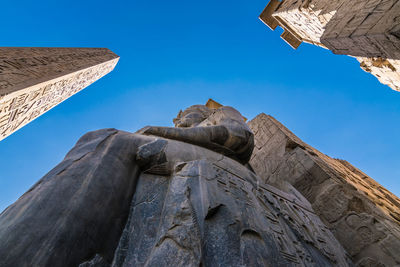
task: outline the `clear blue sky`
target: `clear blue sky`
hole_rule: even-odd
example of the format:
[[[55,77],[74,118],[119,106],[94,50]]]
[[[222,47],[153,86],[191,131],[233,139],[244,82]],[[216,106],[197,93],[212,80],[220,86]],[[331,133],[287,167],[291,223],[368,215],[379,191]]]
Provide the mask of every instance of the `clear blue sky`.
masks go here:
[[[12,203],[32,185],[60,161],[81,135],[88,131],[110,127],[130,131],[134,131],[146,125],[172,126],[172,119],[180,109],[194,104],[203,103],[209,98],[237,108],[245,117],[252,118],[262,112],[274,116],[303,140],[328,155],[347,160],[399,196],[400,156],[400,94],[381,84],[373,77],[360,69],[356,60],[349,57],[334,55],[329,51],[303,43],[296,52],[279,38],[281,31],[272,32],[257,17],[269,0],[237,1],[212,0],[194,1],[147,1],[143,0],[119,1],[88,1],[3,1],[2,8],[0,46],[94,47],[107,47],[122,57],[113,72],[0,142],[0,211]]]

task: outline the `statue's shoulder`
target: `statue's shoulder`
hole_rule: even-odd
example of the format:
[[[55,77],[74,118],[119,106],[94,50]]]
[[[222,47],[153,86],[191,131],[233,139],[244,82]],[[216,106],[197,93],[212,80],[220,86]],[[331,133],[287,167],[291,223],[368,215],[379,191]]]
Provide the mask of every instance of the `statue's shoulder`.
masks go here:
[[[82,157],[88,153],[92,152],[96,149],[98,145],[111,136],[117,134],[122,131],[112,128],[105,128],[107,129],[102,129],[94,131],[91,131],[83,135],[69,152],[66,156],[65,159],[69,159],[76,160]]]
[[[83,144],[89,142],[91,142],[95,140],[104,139],[110,136],[111,135],[115,134],[120,131],[114,128],[104,128],[106,129],[101,129],[93,131],[88,132],[81,136],[77,142],[76,145]]]

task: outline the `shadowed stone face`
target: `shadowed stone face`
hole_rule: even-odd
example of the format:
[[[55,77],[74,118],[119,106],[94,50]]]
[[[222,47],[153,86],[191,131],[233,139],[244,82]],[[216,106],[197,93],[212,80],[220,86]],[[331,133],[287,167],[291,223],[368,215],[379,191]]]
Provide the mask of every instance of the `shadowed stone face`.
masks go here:
[[[210,109],[204,105],[194,105],[179,113],[174,120],[175,128],[168,127],[148,126],[138,131],[139,134],[156,136],[180,141],[196,145],[207,148],[237,160],[245,165],[249,160],[254,147],[254,139],[253,134],[245,122],[243,116],[234,108],[227,106],[223,106],[217,109]]]
[[[183,113],[181,110],[178,114],[176,119],[175,117],[173,120],[175,127],[194,127],[201,123],[203,121],[209,116],[210,116],[212,112],[210,109],[203,105],[194,105],[184,110]]]

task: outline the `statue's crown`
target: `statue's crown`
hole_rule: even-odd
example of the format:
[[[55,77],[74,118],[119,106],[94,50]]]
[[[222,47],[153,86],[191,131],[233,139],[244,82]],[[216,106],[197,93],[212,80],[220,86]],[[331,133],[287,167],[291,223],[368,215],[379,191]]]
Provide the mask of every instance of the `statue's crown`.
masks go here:
[[[205,105],[207,107],[210,109],[217,109],[223,107],[223,105],[217,102],[210,98]]]
[[[209,98],[206,104],[205,105],[207,108],[212,109],[218,109],[222,107],[223,107],[223,105],[217,102],[210,98]],[[244,121],[246,122],[247,120],[247,118],[243,116]]]

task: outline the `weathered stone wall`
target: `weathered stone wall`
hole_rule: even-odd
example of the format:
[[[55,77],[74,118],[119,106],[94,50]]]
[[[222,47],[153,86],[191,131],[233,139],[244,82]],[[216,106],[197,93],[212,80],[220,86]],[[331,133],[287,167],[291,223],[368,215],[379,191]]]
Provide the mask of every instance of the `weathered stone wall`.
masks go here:
[[[341,54],[364,57],[379,57],[391,59],[400,59],[400,2],[396,0],[354,0],[348,1],[338,9],[336,13],[328,23],[321,39],[323,44],[336,54]]]
[[[300,0],[284,0],[280,2],[276,0],[272,0],[259,18],[273,30],[278,25],[285,29],[285,33],[281,35],[284,40],[290,44],[293,48],[297,48],[301,42],[307,42],[330,50],[334,53],[355,56],[361,63],[361,68],[375,76],[382,83],[398,91],[400,83],[400,40],[400,2],[395,0],[372,0],[368,1],[362,0]],[[387,62],[382,65],[381,61]]]
[[[86,87],[108,73],[113,70],[118,61],[119,57],[107,49],[97,48],[0,48],[0,140],[1,140],[74,94]]]
[[[278,9],[274,12],[273,16],[278,20],[282,21],[304,41],[310,43],[321,46],[323,46],[320,39],[324,32],[326,24],[329,22],[336,12],[337,9],[342,5],[345,0],[333,0],[329,1],[323,0],[319,1],[313,0],[303,1],[291,0],[287,0],[282,2]]]
[[[289,29],[292,33],[297,35],[303,41],[326,47],[336,54],[342,54],[363,57],[380,57],[392,59],[400,59],[400,2],[393,0],[372,0],[368,1],[362,0],[334,0],[330,1],[324,0],[283,0],[272,14],[273,17],[279,21],[280,26]]]
[[[388,191],[368,176],[345,161],[331,158],[306,144],[271,116],[261,114],[248,123],[255,135],[255,148],[250,163],[256,172],[262,179],[266,183],[277,186],[283,190],[288,190],[284,183],[290,183],[311,203],[314,210],[333,232],[336,237],[351,256],[354,262],[361,266],[368,264],[392,266],[400,263],[400,199]]]
[[[357,57],[357,59],[360,63],[360,67],[365,71],[370,73],[376,77],[381,83],[387,85],[393,89],[393,90],[400,91],[400,60],[377,58],[371,58]]]

